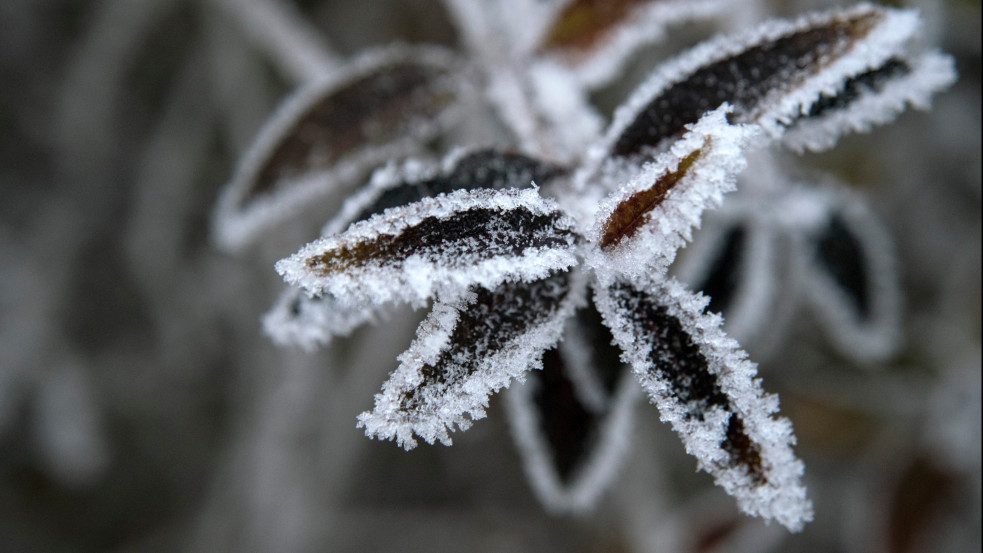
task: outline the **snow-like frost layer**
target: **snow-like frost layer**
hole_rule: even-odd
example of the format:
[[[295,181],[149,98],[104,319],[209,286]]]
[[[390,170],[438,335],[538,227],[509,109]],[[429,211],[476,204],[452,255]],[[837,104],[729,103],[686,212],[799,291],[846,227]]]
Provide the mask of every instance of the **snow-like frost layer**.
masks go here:
[[[746,122],[758,123],[772,139],[780,138],[788,126],[820,98],[820,94],[835,95],[846,79],[881,66],[892,56],[902,53],[920,23],[916,12],[875,7],[869,4],[861,4],[853,8],[806,15],[794,21],[774,20],[763,23],[745,32],[732,36],[722,36],[705,42],[665,63],[618,108],[605,137],[588,152],[588,166],[597,166],[609,153],[624,132],[657,96],[672,85],[684,81],[699,69],[746,51],[756,45],[801,31],[827,24],[838,18],[854,18],[869,14],[878,16],[875,26],[850,49],[778,97],[767,97]]]
[[[288,283],[302,287],[312,294],[331,294],[344,304],[377,304],[400,301],[421,305],[439,291],[447,297],[462,293],[468,286],[477,285],[490,289],[505,281],[541,279],[554,270],[568,268],[576,264],[574,224],[559,212],[555,202],[540,197],[537,188],[522,190],[488,190],[458,191],[429,198],[398,208],[391,209],[354,224],[342,235],[321,238],[307,245],[294,255],[278,262],[275,267]],[[402,259],[377,258],[346,260],[337,267],[329,266],[323,271],[312,265],[312,260],[333,252],[353,251],[376,240],[396,238],[424,221],[445,221],[475,209],[492,211],[506,216],[511,212],[520,212],[532,217],[543,216],[542,228],[510,228],[508,220],[493,221],[478,239],[442,240],[439,232]],[[513,251],[517,236],[542,246],[530,246],[517,253]]]
[[[756,377],[757,369],[737,343],[720,329],[721,317],[703,313],[708,300],[685,290],[675,279],[659,282],[644,279],[634,285],[621,281],[614,290],[596,289],[596,304],[642,386],[659,409],[662,420],[671,423],[684,442],[687,452],[696,457],[699,468],[711,474],[716,482],[737,500],[742,510],[749,514],[776,520],[794,532],[800,530],[814,515],[801,480],[804,467],[791,450],[795,440],[789,420],[774,417],[778,410],[778,397],[764,393]],[[652,359],[653,354],[659,355],[656,341],[673,347],[688,341],[698,349],[706,366],[700,368],[700,373],[683,378],[682,384],[694,385],[693,378],[703,379],[721,397],[696,397],[710,392],[700,386],[691,391],[695,399],[684,403],[672,380],[673,362],[684,364],[690,360],[669,358]],[[646,321],[640,319],[650,309],[662,309],[666,316],[677,321],[686,336],[666,336],[668,328],[655,329],[655,336],[644,330]],[[726,445],[734,446],[731,431],[736,416],[741,423],[740,434],[750,442],[743,445],[757,456],[757,466],[748,466],[744,459],[734,460]]]
[[[578,273],[556,273],[540,281],[509,283],[493,291],[473,291],[459,299],[449,301],[437,300],[429,317],[418,327],[416,340],[399,358],[401,363],[376,396],[374,410],[359,415],[358,426],[364,428],[368,436],[393,440],[409,451],[417,445],[414,434],[429,443],[451,444],[450,432],[457,428],[465,431],[474,420],[484,418],[489,396],[517,379],[522,380],[525,371],[538,367],[544,351],[554,346],[560,338],[565,321],[583,302],[583,283]]]
[[[795,120],[782,137],[783,144],[796,151],[822,151],[832,147],[841,135],[851,132],[868,132],[875,126],[891,122],[909,105],[921,110],[929,110],[933,94],[950,87],[956,80],[954,61],[950,56],[933,51],[922,54],[915,59],[907,61],[911,71],[902,76],[894,78],[883,84],[883,88],[878,91],[867,89],[862,90],[859,98],[850,102],[846,108],[833,110],[818,117],[806,117]]]

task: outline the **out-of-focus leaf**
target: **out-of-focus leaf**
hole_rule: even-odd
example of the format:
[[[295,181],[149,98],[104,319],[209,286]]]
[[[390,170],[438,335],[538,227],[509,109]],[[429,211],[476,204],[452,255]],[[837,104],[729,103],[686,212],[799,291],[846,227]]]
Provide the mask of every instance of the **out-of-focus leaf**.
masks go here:
[[[830,216],[825,227],[816,238],[816,260],[819,266],[826,271],[838,288],[845,292],[844,297],[860,318],[864,319],[870,316],[871,306],[869,275],[871,269],[864,258],[860,244],[850,231],[842,217],[835,213]]]
[[[580,81],[590,86],[602,86],[616,75],[626,60],[642,46],[664,39],[668,26],[688,20],[713,16],[725,2],[718,0],[569,0],[557,11],[551,24],[544,30],[537,53],[555,60],[575,73]]]
[[[764,326],[774,324],[778,290],[775,257],[776,238],[774,230],[768,225],[755,221],[752,215],[745,213],[746,209],[729,210],[726,203],[717,217],[708,220],[694,242],[686,248],[686,255],[675,274],[692,289],[701,291],[710,301],[708,310],[724,315],[726,332],[739,340],[753,340],[763,334]]]
[[[799,238],[799,254],[800,280],[805,283],[807,296],[834,345],[846,356],[863,361],[878,361],[893,353],[897,346],[900,332],[900,295],[892,243],[887,233],[880,226],[861,198],[843,193],[834,195],[821,190],[810,195],[816,205],[828,205],[826,215],[814,227],[803,230]]]
[[[526,386],[531,388],[526,396],[531,403],[534,419],[525,421],[539,432],[549,454],[552,469],[561,483],[569,483],[589,452],[590,442],[597,439],[599,417],[579,400],[573,383],[565,374],[564,361],[558,351],[554,349],[546,352],[543,357],[542,370],[532,372],[527,378]]]
[[[565,373],[572,381],[580,402],[595,412],[600,413],[607,410],[624,373],[624,364],[620,358],[620,349],[612,343],[611,331],[604,325],[603,320],[591,301],[587,308],[578,310],[576,316],[568,322],[565,332],[566,339],[558,346],[565,363]]]
[[[741,226],[735,226],[728,229],[718,249],[717,255],[709,266],[704,279],[696,288],[709,298],[710,302],[708,306],[711,311],[722,313],[734,302],[739,284],[739,269],[745,260],[747,236],[747,230]]]
[[[542,370],[530,372],[525,385],[509,390],[508,405],[512,430],[523,459],[525,470],[533,488],[542,502],[553,511],[562,513],[581,512],[592,507],[614,478],[627,453],[637,392],[629,373],[618,358],[617,349],[610,344],[610,332],[602,326],[603,333],[609,338],[603,350],[614,352],[613,363],[607,366],[595,365],[596,361],[607,356],[587,354],[586,358],[578,358],[582,351],[563,347],[570,339],[565,340],[559,349],[545,352]],[[579,375],[570,369],[578,365]],[[589,311],[597,315],[593,307],[581,311]],[[585,378],[587,370],[592,378]]]
[[[263,229],[300,209],[307,203],[339,186],[346,185],[383,161],[409,154],[450,124],[456,117],[466,92],[461,63],[451,53],[432,47],[391,47],[369,54],[354,62],[337,76],[301,89],[285,102],[260,133],[220,198],[215,223],[216,240],[226,249],[236,249],[248,244]]]

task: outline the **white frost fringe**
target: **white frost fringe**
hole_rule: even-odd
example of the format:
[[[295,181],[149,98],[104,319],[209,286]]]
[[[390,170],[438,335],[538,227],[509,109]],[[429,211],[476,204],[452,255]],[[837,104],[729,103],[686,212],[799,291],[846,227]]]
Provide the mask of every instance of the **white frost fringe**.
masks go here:
[[[573,223],[565,215],[558,218],[556,226],[543,229],[544,233],[566,232],[567,240],[562,247],[528,248],[519,254],[489,257],[476,247],[471,255],[439,256],[440,252],[428,251],[427,255],[437,255],[436,260],[415,253],[402,261],[372,260],[358,266],[324,276],[308,268],[307,260],[328,251],[340,249],[382,236],[395,236],[428,218],[446,219],[476,207],[505,211],[522,209],[537,215],[557,213],[556,202],[540,197],[538,188],[495,191],[485,189],[461,190],[426,198],[400,208],[391,209],[354,224],[342,235],[323,237],[308,244],[292,256],[278,261],[275,267],[288,283],[302,287],[311,294],[332,294],[343,304],[375,305],[393,302],[408,302],[419,307],[439,292],[446,297],[462,293],[470,286],[477,285],[491,290],[507,280],[532,280],[542,278],[554,270],[567,269],[577,263],[574,248]],[[508,241],[508,229],[488,229],[503,235],[499,240]]]
[[[668,383],[656,377],[660,368],[649,362],[652,340],[629,331],[633,326],[630,315],[621,310],[616,300],[604,289],[597,289],[595,302],[623,352],[623,359],[631,365],[642,386],[659,409],[663,421],[671,423],[684,442],[687,452],[697,458],[698,467],[712,475],[716,483],[737,500],[741,509],[749,514],[775,520],[793,531],[799,531],[813,516],[812,503],[806,498],[806,487],[800,482],[805,467],[792,451],[795,439],[788,419],[772,417],[778,412],[778,397],[764,393],[757,378],[757,366],[748,360],[745,352],[721,330],[721,317],[704,314],[707,299],[687,291],[674,278],[663,282],[641,282],[637,289],[645,292],[649,300],[667,308],[669,315],[677,319],[703,355],[735,414],[743,419],[746,435],[759,447],[766,484],[758,485],[742,466],[729,467],[729,455],[720,445],[725,441],[727,426],[732,413],[720,407],[715,407],[704,414],[703,421],[687,415],[688,411],[672,391]]]
[[[692,228],[698,228],[704,210],[721,205],[723,194],[735,190],[737,174],[746,166],[744,151],[758,130],[753,126],[727,124],[726,117],[731,108],[726,104],[702,117],[698,123],[688,126],[688,132],[653,162],[647,164],[630,180],[601,203],[594,218],[594,227],[589,236],[594,245],[588,253],[586,261],[597,272],[601,282],[608,282],[619,275],[634,277],[651,272],[663,274],[675,258],[677,250],[692,238]],[[644,215],[646,220],[633,236],[609,250],[601,250],[598,246],[608,220],[620,204],[639,192],[649,189],[663,176],[677,170],[679,163],[697,150],[701,150],[695,162],[655,208]]]
[[[575,272],[570,275],[569,290],[551,315],[522,334],[511,338],[501,350],[484,354],[480,351],[475,355],[476,369],[461,382],[449,386],[437,385],[421,391],[422,408],[412,411],[405,411],[401,405],[404,395],[417,389],[423,381],[423,367],[436,363],[442,353],[451,345],[450,340],[461,315],[475,300],[473,294],[450,302],[437,301],[427,319],[418,327],[417,337],[408,350],[399,356],[400,365],[383,386],[382,393],[375,395],[375,408],[358,416],[358,425],[371,437],[394,440],[408,451],[417,445],[414,434],[431,444],[438,441],[446,446],[452,443],[449,433],[456,429],[467,430],[474,420],[484,418],[490,395],[509,385],[514,380],[523,381],[526,371],[540,365],[544,351],[556,345],[562,334],[565,322],[583,303],[583,277]]]
[[[217,247],[230,252],[239,251],[252,242],[259,233],[341,186],[348,184],[373,167],[391,159],[407,155],[415,151],[420,143],[445,128],[460,115],[461,106],[457,102],[434,118],[420,122],[410,133],[387,144],[370,146],[345,157],[329,168],[304,174],[278,183],[274,191],[246,202],[255,179],[268,161],[270,155],[312,106],[339,88],[384,66],[403,61],[412,61],[439,69],[451,76],[461,65],[453,53],[436,47],[389,46],[364,54],[343,69],[303,87],[282,103],[265,125],[251,146],[241,157],[232,179],[222,190],[213,217],[213,237]],[[460,96],[464,94],[463,86],[455,92]],[[441,86],[452,86],[449,79]]]

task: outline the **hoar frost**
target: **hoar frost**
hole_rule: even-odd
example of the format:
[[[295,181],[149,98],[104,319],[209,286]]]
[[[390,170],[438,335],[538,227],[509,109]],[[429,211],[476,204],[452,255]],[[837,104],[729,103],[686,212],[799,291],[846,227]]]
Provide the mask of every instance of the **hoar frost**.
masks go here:
[[[737,35],[712,39],[662,64],[619,108],[605,131],[588,92],[614,78],[629,56],[677,21],[713,16],[721,2],[637,1],[600,11],[597,3],[575,0],[517,11],[492,2],[446,1],[472,62],[439,47],[390,48],[357,60],[325,82],[310,85],[285,104],[258,138],[223,195],[216,216],[216,239],[227,249],[242,248],[265,230],[333,188],[366,179],[366,172],[383,163],[325,227],[324,234],[275,266],[292,286],[263,321],[265,330],[278,343],[314,348],[385,316],[393,303],[433,307],[370,409],[357,418],[367,434],[412,449],[419,440],[451,444],[451,434],[486,416],[490,396],[518,379],[529,385],[512,391],[506,406],[532,487],[549,510],[578,513],[594,506],[627,454],[634,400],[640,387],[680,436],[686,450],[745,511],[799,531],[812,517],[790,422],[778,415],[778,398],[763,391],[754,362],[722,329],[721,316],[707,312],[708,297],[690,291],[667,274],[677,252],[700,226],[705,212],[734,190],[749,148],[826,149],[842,134],[888,122],[907,105],[926,108],[932,95],[955,80],[951,58],[918,48],[916,13],[868,5],[761,24]],[[767,267],[774,236],[786,231],[799,243],[798,268],[808,276],[816,307],[835,341],[848,350],[852,331],[880,338],[886,352],[896,320],[881,237],[864,208],[852,208],[836,194],[800,193],[779,178],[768,198],[806,198],[814,216],[757,227],[736,216],[715,247],[693,256],[686,273],[712,290],[719,305],[736,305],[741,336],[768,322],[768,308],[752,309],[747,300],[776,298]],[[432,151],[434,138],[448,138],[466,111],[483,98],[511,136],[507,146],[457,148],[437,164],[409,157]],[[843,269],[844,261],[865,268],[859,276]]]

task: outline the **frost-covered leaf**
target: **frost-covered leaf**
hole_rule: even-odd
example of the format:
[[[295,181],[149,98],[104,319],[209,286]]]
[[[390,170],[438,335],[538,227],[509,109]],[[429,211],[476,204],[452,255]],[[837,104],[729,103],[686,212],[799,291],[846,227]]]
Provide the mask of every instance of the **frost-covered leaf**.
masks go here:
[[[386,210],[457,190],[527,188],[537,184],[545,184],[566,173],[563,168],[516,153],[489,149],[472,151],[460,150],[451,154],[438,166],[411,159],[399,165],[392,164],[375,172],[368,186],[346,202],[336,217],[327,224],[322,234],[328,236],[341,232],[352,223],[365,220]],[[346,305],[329,295],[309,297],[303,291],[292,289],[285,292],[263,320],[264,331],[279,345],[298,345],[308,350],[325,345],[335,336],[346,336],[357,327],[380,319],[384,314],[377,308]]]
[[[556,14],[551,23],[544,31],[536,53],[558,62],[574,72],[581,83],[594,87],[603,85],[618,73],[625,61],[641,47],[663,39],[668,26],[692,19],[713,16],[725,2],[718,0],[566,0]]]
[[[303,287],[311,294],[330,294],[347,304],[379,304],[398,300],[421,304],[438,292],[449,296],[463,292],[472,284],[492,288],[507,280],[543,278],[554,270],[568,268],[576,263],[574,249],[576,238],[571,221],[558,210],[554,201],[541,198],[536,189],[494,191],[486,189],[456,191],[385,211],[353,225],[341,235],[321,238],[307,245],[294,255],[277,263],[276,268],[287,282]]]
[[[728,334],[740,340],[757,336],[761,327],[774,322],[769,320],[776,300],[775,235],[768,225],[759,224],[751,217],[742,217],[743,213],[734,213],[719,220],[711,219],[691,245],[686,248],[686,255],[677,273],[682,281],[688,283],[691,289],[698,290],[709,299],[708,310],[724,315]],[[726,203],[723,211],[727,212]]]
[[[455,119],[467,89],[459,73],[463,66],[452,53],[432,47],[404,47],[392,47],[363,56],[338,75],[303,88],[288,99],[270,120],[245,155],[219,201],[215,223],[216,240],[223,248],[236,249],[249,243],[258,232],[296,211],[312,200],[363,175],[366,171],[388,159],[409,154]]]
[[[844,355],[864,361],[880,360],[894,352],[899,338],[899,295],[896,264],[890,239],[860,198],[843,193],[836,195],[823,190],[810,195],[815,203],[829,205],[828,212],[814,227],[804,230],[799,246],[800,266],[804,269],[799,276],[806,285],[807,296],[833,342]]]
[[[347,336],[358,327],[384,318],[385,314],[381,309],[375,306],[356,306],[343,304],[330,295],[309,297],[302,289],[290,288],[283,292],[272,308],[264,317],[262,322],[264,332],[279,346],[298,346],[308,351],[312,351],[331,342],[334,337]]]
[[[868,132],[872,126],[890,122],[910,104],[918,109],[929,109],[932,95],[952,85],[956,77],[953,58],[936,52],[927,52],[913,58],[893,57],[877,67],[850,78],[841,84],[834,94],[823,92],[817,102],[811,105],[807,112],[799,114],[791,123],[783,138],[783,143],[797,151],[807,150],[820,151],[832,147],[839,136],[847,132]]]
[[[613,479],[627,453],[637,391],[631,376],[619,359],[617,349],[612,346],[610,332],[598,322],[600,329],[590,328],[587,332],[599,331],[608,339],[600,350],[582,351],[580,347],[566,348],[572,337],[567,336],[560,348],[544,353],[542,370],[530,372],[524,385],[509,390],[507,402],[513,434],[522,454],[526,473],[534,490],[545,506],[555,512],[580,512],[592,508]],[[599,319],[594,308],[581,310],[590,311],[595,319]],[[609,362],[605,365],[596,364],[599,360]]]
[[[567,377],[562,356],[555,348],[543,354],[542,370],[530,372],[520,392],[518,387],[510,393],[518,399],[513,402],[513,409],[520,410],[513,428],[517,432],[528,431],[533,442],[543,450],[548,471],[552,472],[560,485],[569,482],[575,469],[580,468],[591,442],[596,439],[599,416],[580,401],[573,382]]]
[[[834,94],[850,79],[880,67],[903,50],[919,24],[915,12],[882,8],[864,4],[850,9],[805,16],[794,22],[778,20],[764,23],[747,32],[706,42],[668,62],[637,90],[617,113],[607,136],[604,151],[616,156],[634,156],[680,133],[685,127],[726,101],[735,108],[730,121],[760,124],[771,137],[778,138],[784,132],[785,126],[818,101],[821,93]]]
[[[323,235],[340,233],[352,223],[366,219],[387,209],[402,206],[422,199],[452,192],[456,190],[471,190],[482,188],[497,190],[529,188],[534,185],[544,185],[567,172],[564,168],[517,153],[492,149],[471,150],[460,150],[450,154],[438,167],[414,160],[408,161],[399,166],[390,165],[375,172],[368,186],[362,191],[345,202],[337,217],[326,225]]]
[[[795,441],[789,420],[774,417],[778,409],[778,397],[764,394],[756,377],[757,370],[735,341],[722,332],[720,316],[705,314],[706,300],[687,291],[672,278],[664,282],[643,281],[636,285],[624,280],[614,282],[609,289],[596,289],[596,303],[642,386],[659,409],[663,421],[670,422],[681,437],[689,453],[697,458],[699,468],[711,474],[717,483],[738,500],[740,508],[750,514],[776,520],[795,532],[812,518],[812,508],[801,480],[803,465],[794,455],[791,447]]]
[[[417,329],[417,339],[399,358],[401,364],[376,396],[374,409],[359,416],[359,426],[365,428],[367,435],[396,441],[406,449],[412,449],[417,443],[414,434],[429,442],[451,443],[449,432],[456,428],[467,429],[473,421],[484,417],[490,395],[539,365],[544,351],[554,346],[559,339],[566,319],[582,301],[582,284],[574,273],[554,272],[545,278],[531,282],[507,282],[492,290],[475,286],[465,297],[450,301],[438,300],[428,318]]]
[[[746,166],[742,150],[751,133],[752,128],[730,125],[726,122],[726,106],[706,115],[666,152],[659,155],[653,163],[646,164],[624,185],[601,204],[590,239],[598,248],[589,263],[602,275],[612,272],[629,275],[652,271],[664,272],[680,247],[691,238],[692,227],[698,226],[704,209],[719,205],[723,194],[735,188],[736,174]]]

